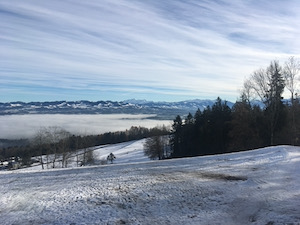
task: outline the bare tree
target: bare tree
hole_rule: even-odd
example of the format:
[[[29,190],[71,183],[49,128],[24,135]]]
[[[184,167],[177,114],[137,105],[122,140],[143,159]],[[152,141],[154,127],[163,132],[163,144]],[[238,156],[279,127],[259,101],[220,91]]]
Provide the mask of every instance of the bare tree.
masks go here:
[[[79,151],[82,153],[78,154],[77,152],[77,166],[79,161],[80,162],[79,166],[83,166],[93,164],[95,159],[94,160],[94,155],[93,150],[92,150],[85,146],[88,146],[88,140],[85,135],[80,141],[80,146],[84,146],[82,147],[84,148]]]
[[[69,150],[69,143],[70,133],[62,128],[60,127],[54,126],[52,127],[42,127],[37,131],[33,140],[33,144],[37,147],[40,153],[39,157],[43,170],[45,166],[44,164],[47,164],[48,169],[51,162],[53,168],[57,166],[57,160],[60,158],[62,162],[62,167],[68,167],[68,161],[72,153]],[[46,163],[45,161],[45,154],[46,156]]]
[[[163,136],[152,136],[154,137],[147,138],[144,144],[144,154],[150,158],[151,159],[158,159],[160,160],[164,158],[165,157],[166,149],[166,142]]]
[[[281,96],[283,92],[285,85],[285,81],[283,77],[282,70],[280,66],[278,61],[272,61],[269,66],[265,69],[260,69],[253,72],[248,80],[244,84],[244,91],[243,89],[244,96],[254,95],[254,98],[258,97],[265,105],[270,132],[270,144],[272,145],[274,141],[274,133],[277,128],[278,130],[278,122],[281,114],[282,108]]]
[[[295,93],[297,86],[298,86],[300,77],[299,78],[300,70],[300,61],[294,57],[292,56],[285,62],[285,66],[283,72],[286,84],[286,88],[290,91],[291,95],[291,105],[292,103],[291,112],[291,116],[292,136],[292,144],[296,144],[295,143],[297,139],[297,130],[295,114],[295,100],[294,98],[296,93]]]
[[[61,154],[62,156],[62,166],[65,166],[66,160],[68,159],[67,140],[70,135],[70,133],[60,127],[54,126],[53,127],[49,127],[47,128],[45,133],[47,137],[47,140],[49,144],[50,148],[50,150],[47,155],[47,162],[50,156],[51,158],[52,168],[56,168],[56,163]]]
[[[81,137],[80,136],[76,136],[74,141],[76,152],[76,164],[78,168],[79,166],[79,153],[78,155],[80,147],[80,143]]]
[[[94,156],[94,152],[95,151],[91,150],[87,152],[86,153],[86,164],[90,165],[94,164],[95,159]]]
[[[69,159],[72,154],[69,149],[69,143],[70,133],[65,130],[61,129],[63,130],[60,130],[60,137],[59,146],[62,157],[62,168],[67,167],[68,167],[68,165]]]
[[[253,102],[251,101],[255,100],[255,96],[256,96],[254,88],[253,90],[253,85],[254,85],[250,79],[246,79],[243,84],[243,87],[240,92],[241,92],[241,95],[242,99],[248,103]]]
[[[92,150],[85,148],[83,151],[83,153],[78,155],[78,161],[80,162],[80,166],[83,166],[90,165],[94,164],[95,161],[94,154],[93,150]]]
[[[49,153],[53,153],[48,155],[52,157],[51,158],[52,168],[55,168],[56,160],[58,159],[59,153],[58,143],[60,139],[59,132],[60,127],[49,127],[47,130],[47,135],[49,139],[49,143],[51,147],[51,152]]]
[[[295,90],[297,86],[299,79],[299,77],[296,77],[299,75],[300,71],[300,61],[293,56],[292,56],[285,62],[285,66],[283,72],[286,84],[286,88],[290,91],[291,95],[291,102],[293,105],[294,100]]]
[[[253,98],[257,98],[257,97],[263,102],[267,101],[266,100],[267,94],[269,89],[269,85],[271,81],[271,77],[269,75],[266,70],[261,68],[253,72],[250,76],[250,77],[244,84],[245,94],[246,92],[249,98],[249,95],[253,95]]]
[[[42,166],[42,169],[44,169],[44,161],[43,157],[45,153],[46,155],[47,150],[47,146],[46,129],[44,128],[40,128],[36,133],[33,139],[33,145],[39,150],[40,154],[39,159]]]

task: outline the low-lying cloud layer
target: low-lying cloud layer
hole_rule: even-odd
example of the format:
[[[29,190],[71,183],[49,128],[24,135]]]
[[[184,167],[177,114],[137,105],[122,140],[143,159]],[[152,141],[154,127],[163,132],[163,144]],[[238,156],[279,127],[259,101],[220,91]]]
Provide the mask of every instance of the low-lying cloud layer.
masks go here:
[[[32,138],[37,133],[39,129],[54,126],[60,127],[68,131],[73,134],[85,135],[94,134],[101,134],[107,132],[124,131],[132,126],[140,126],[150,128],[160,125],[170,126],[171,121],[162,120],[146,119],[154,115],[136,115],[122,114],[100,115],[73,115],[49,114],[39,115],[18,115],[0,116],[0,122],[1,126],[0,133],[0,138],[12,139],[27,138]]]

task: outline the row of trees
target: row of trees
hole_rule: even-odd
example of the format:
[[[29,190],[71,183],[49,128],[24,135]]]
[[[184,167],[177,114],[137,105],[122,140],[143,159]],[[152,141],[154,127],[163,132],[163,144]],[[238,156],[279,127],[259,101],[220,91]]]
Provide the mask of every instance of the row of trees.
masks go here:
[[[36,156],[41,164],[42,168],[67,167],[70,161],[71,156],[76,155],[77,166],[92,164],[94,159],[93,152],[90,147],[108,144],[112,144],[145,138],[147,137],[165,135],[169,133],[168,129],[164,126],[149,129],[144,127],[131,127],[129,130],[116,132],[109,132],[98,135],[84,135],[86,136],[73,135],[61,127],[44,127],[37,131],[34,137],[27,146],[19,146],[4,148],[0,148],[0,160],[7,160],[10,158],[19,158],[23,165],[30,165],[32,157]]]
[[[183,120],[179,115],[175,119],[172,128],[172,133],[170,143],[172,151],[172,157],[180,157],[223,153],[250,149],[279,144],[286,144],[299,145],[300,129],[300,118],[295,115],[300,115],[300,108],[299,99],[297,98],[296,89],[299,79],[300,63],[293,56],[286,62],[284,67],[280,66],[278,61],[272,61],[267,68],[257,70],[245,81],[240,100],[236,102],[232,109],[227,106],[227,103],[218,98],[216,102],[212,107],[208,107],[203,111],[198,110],[194,115],[190,114]],[[291,94],[290,100],[283,100],[282,95],[285,87]],[[263,107],[252,102],[258,98],[263,103]]]
[[[202,113],[199,109],[194,116],[189,113],[183,122],[182,117],[177,116],[174,121],[172,128],[173,133],[171,137],[170,141],[172,152],[172,157],[179,157],[190,156],[203,155],[217,153],[222,153],[227,151],[229,143],[229,123],[231,119],[231,111],[226,102],[222,103],[221,99],[218,98],[216,103],[211,107],[206,108]]]
[[[282,97],[285,87],[290,93],[290,108],[289,108],[291,116],[290,124],[294,134],[293,141],[294,143],[297,134],[296,127],[296,116],[297,104],[300,102],[297,102],[297,95],[296,90],[299,83],[300,61],[293,57],[290,57],[285,63],[284,67],[280,66],[278,61],[271,62],[270,66],[265,69],[258,69],[244,82],[244,86],[242,96],[242,100],[250,102],[254,99],[258,99],[265,104],[265,109],[268,116],[268,127],[270,135],[270,144],[273,145],[275,132],[283,126],[283,119],[285,115]]]

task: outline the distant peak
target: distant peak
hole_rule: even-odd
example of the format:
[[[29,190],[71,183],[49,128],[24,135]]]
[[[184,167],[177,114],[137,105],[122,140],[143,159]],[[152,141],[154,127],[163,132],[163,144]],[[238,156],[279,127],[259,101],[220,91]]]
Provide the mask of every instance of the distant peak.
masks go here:
[[[144,99],[130,99],[122,101],[126,103],[137,104],[146,104],[151,102],[153,101],[148,101]]]

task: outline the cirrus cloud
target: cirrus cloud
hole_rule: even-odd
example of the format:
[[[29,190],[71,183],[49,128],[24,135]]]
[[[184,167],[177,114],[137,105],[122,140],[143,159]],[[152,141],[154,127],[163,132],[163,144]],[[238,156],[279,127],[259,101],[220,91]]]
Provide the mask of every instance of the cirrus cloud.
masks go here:
[[[257,68],[267,66],[272,59],[285,60],[289,55],[299,56],[300,45],[298,39],[300,35],[300,4],[297,0],[279,1],[225,1],[220,0],[210,1],[126,1],[122,0],[84,1],[77,0],[63,1],[9,0],[11,1],[0,1],[0,66],[1,90],[0,101],[73,100],[85,99],[90,100],[108,99],[113,100],[123,100],[127,98],[145,98],[151,100],[159,100],[174,101],[189,98],[214,98],[218,96],[234,101],[238,96],[237,90],[242,84],[244,78]]]

